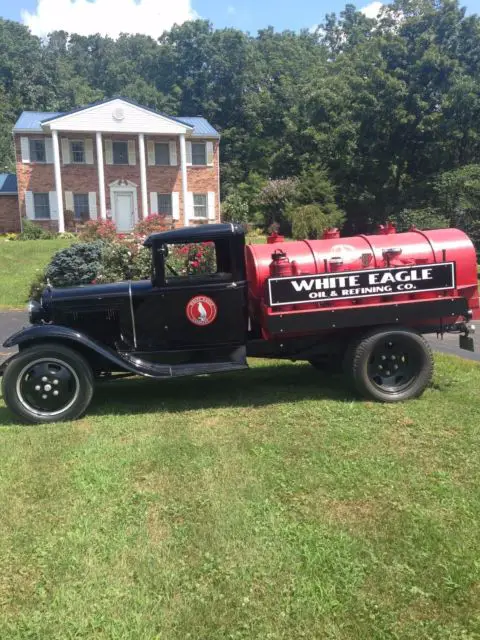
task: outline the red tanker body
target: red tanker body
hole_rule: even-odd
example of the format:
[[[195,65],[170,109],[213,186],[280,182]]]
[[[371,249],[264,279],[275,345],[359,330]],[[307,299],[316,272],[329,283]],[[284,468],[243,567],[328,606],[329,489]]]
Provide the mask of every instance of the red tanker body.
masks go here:
[[[276,255],[281,255],[281,273],[271,266],[276,264],[271,245],[247,245],[246,250],[246,265],[249,284],[249,313],[259,323],[264,339],[270,339],[278,333],[284,336],[315,332],[321,326],[325,331],[339,327],[333,320],[329,325],[301,322],[271,322],[300,314],[320,318],[320,311],[333,318],[338,310],[342,309],[346,318],[349,310],[377,310],[405,305],[402,313],[427,301],[465,299],[472,318],[480,318],[475,248],[469,238],[461,231],[454,229],[426,231],[412,230],[406,233],[394,233],[394,227],[384,227],[378,235],[339,238],[337,234],[327,234],[323,240],[309,240],[274,244]],[[438,318],[432,319],[413,314],[408,326],[431,324],[439,325]],[[459,317],[453,316],[447,305],[442,305],[449,313],[440,319],[440,325],[449,326],[459,321]],[[288,297],[273,299],[272,285],[283,287]]]

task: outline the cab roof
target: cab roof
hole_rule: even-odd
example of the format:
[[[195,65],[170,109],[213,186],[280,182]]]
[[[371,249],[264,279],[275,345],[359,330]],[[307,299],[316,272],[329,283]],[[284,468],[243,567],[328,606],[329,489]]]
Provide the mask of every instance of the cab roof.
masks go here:
[[[203,242],[212,241],[237,235],[244,235],[244,230],[241,225],[228,223],[229,224],[203,224],[196,226],[185,227],[173,230],[151,234],[144,242],[144,246],[149,247],[158,242],[167,244]]]

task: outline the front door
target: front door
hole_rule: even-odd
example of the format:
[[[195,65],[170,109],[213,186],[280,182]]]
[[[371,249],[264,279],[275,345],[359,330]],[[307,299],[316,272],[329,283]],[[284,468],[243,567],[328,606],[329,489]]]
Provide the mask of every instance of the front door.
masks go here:
[[[128,192],[117,192],[115,195],[114,216],[117,232],[122,233],[128,232],[132,230],[134,226],[134,198],[132,193]]]

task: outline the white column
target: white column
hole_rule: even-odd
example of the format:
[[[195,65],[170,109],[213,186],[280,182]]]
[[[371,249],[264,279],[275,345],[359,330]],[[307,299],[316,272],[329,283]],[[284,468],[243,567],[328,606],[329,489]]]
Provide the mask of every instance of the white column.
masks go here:
[[[182,185],[182,189],[184,212],[184,223],[186,227],[189,223],[188,198],[187,168],[185,134],[180,134],[180,157],[181,163]]]
[[[142,132],[139,136],[139,143],[140,165],[141,189],[142,208],[143,218],[145,218],[148,216],[148,204],[147,181],[146,163],[145,150],[145,138]]]
[[[55,129],[52,133],[53,151],[54,165],[55,185],[57,197],[58,209],[58,227],[59,233],[64,233],[65,231],[64,211],[63,204],[63,196],[61,172],[58,132]]]
[[[106,204],[105,185],[104,168],[103,145],[102,136],[101,132],[96,132],[97,161],[98,172],[99,192],[100,213],[101,219],[106,219]]]

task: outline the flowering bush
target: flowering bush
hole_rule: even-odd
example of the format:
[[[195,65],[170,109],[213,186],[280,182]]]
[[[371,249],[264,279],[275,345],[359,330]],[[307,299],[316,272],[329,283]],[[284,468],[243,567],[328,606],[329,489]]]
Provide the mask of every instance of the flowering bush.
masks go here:
[[[79,239],[84,242],[92,242],[96,240],[102,240],[108,242],[116,239],[116,228],[114,223],[110,220],[100,220],[90,220],[81,227],[79,235]]]
[[[211,242],[190,244],[178,245],[171,245],[169,248],[169,256],[167,261],[179,275],[185,276],[206,273],[212,273],[216,271],[214,244]]]
[[[151,271],[151,251],[137,242],[130,241],[106,243],[103,249],[99,269],[93,283],[101,284],[129,280],[134,280],[149,279]]]
[[[172,225],[167,223],[165,217],[157,214],[152,214],[137,223],[134,230],[135,235],[143,236],[147,236],[153,233],[163,231],[170,229]]]

